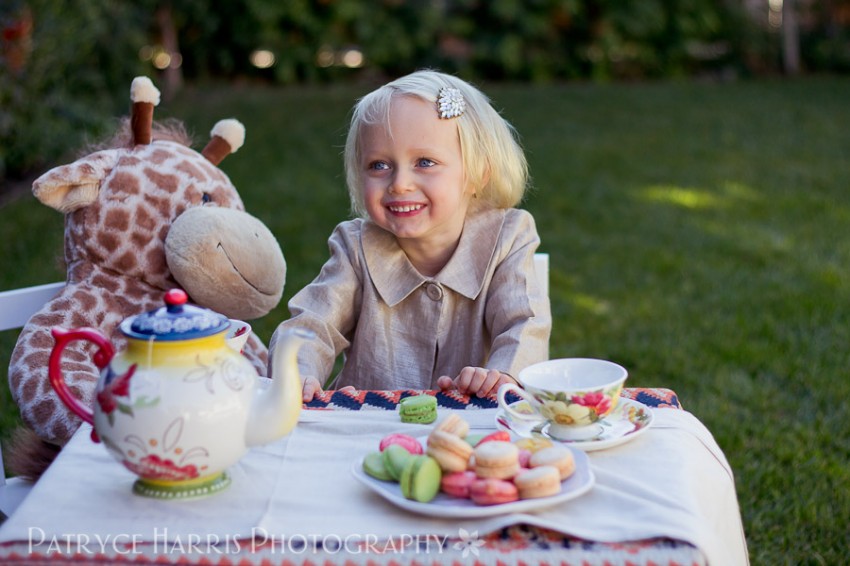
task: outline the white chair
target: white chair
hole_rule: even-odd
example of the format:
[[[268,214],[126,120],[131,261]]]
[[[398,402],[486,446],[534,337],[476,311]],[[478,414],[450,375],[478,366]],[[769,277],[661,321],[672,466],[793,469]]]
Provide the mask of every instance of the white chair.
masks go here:
[[[534,266],[538,281],[547,297],[549,296],[549,253],[535,253],[534,258]],[[547,345],[546,359],[550,358]]]
[[[65,282],[60,282],[0,292],[0,331],[8,330],[23,327],[32,315],[57,294],[64,286]],[[2,446],[0,446],[0,490],[0,512],[7,517],[11,515],[24,499],[32,487],[32,482],[16,477],[6,478],[2,457]]]
[[[53,283],[24,288],[5,291],[0,292],[0,331],[18,328],[22,328],[33,314],[39,310],[43,305],[55,296],[65,286],[64,282]]]
[[[549,295],[549,253],[536,253],[534,256],[534,266],[538,281],[543,289],[545,296]]]

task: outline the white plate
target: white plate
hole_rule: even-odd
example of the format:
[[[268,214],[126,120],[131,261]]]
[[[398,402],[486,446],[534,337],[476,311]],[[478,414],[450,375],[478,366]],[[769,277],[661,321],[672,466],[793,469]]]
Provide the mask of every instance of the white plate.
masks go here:
[[[588,452],[610,448],[627,442],[639,436],[649,428],[653,420],[653,412],[649,407],[637,401],[621,398],[613,412],[599,422],[600,432],[597,436],[584,440],[559,440],[547,434],[548,423],[544,419],[521,420],[512,416],[500,407],[496,414],[496,425],[500,430],[504,430],[524,438],[541,437]],[[534,413],[526,401],[519,401],[510,405],[516,410],[533,415]]]
[[[432,501],[425,503],[407,499],[401,493],[400,485],[396,482],[378,480],[366,474],[363,470],[363,458],[358,459],[352,466],[351,471],[353,476],[367,487],[385,499],[399,507],[420,514],[445,518],[478,518],[510,513],[530,511],[555,505],[576,498],[590,490],[596,480],[591,469],[588,456],[580,451],[572,450],[576,465],[575,473],[561,483],[561,492],[553,496],[542,498],[519,500],[514,502],[494,505],[482,506],[474,504],[471,500],[452,497],[440,492]]]

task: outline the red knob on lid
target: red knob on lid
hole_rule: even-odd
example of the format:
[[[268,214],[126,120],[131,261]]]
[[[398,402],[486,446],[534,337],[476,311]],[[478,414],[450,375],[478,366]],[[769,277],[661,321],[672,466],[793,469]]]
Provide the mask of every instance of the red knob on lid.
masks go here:
[[[171,289],[165,293],[164,299],[167,306],[171,307],[174,306],[180,306],[186,304],[188,300],[188,296],[186,292],[181,289]]]

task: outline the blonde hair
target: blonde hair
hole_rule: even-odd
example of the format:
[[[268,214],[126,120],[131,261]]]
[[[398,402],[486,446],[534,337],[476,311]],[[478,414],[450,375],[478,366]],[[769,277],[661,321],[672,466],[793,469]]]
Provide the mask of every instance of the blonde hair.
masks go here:
[[[522,201],[528,182],[528,165],[514,129],[492,106],[488,97],[468,83],[456,77],[431,70],[421,70],[395,80],[362,97],[354,107],[345,147],[344,156],[347,183],[354,215],[367,217],[362,195],[361,176],[362,162],[361,133],[364,126],[380,124],[388,125],[391,105],[394,98],[401,96],[413,96],[434,104],[435,119],[438,117],[437,97],[442,87],[458,88],[465,100],[466,108],[462,116],[450,119],[457,123],[465,177],[476,191],[476,207],[512,208]]]

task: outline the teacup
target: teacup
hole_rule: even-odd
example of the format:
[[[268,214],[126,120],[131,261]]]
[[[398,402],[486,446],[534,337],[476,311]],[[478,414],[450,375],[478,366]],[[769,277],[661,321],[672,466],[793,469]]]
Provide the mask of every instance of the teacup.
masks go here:
[[[586,358],[566,358],[547,361],[531,365],[520,371],[517,379],[522,387],[512,384],[505,384],[500,387],[497,397],[501,408],[515,419],[524,420],[548,421],[544,432],[555,439],[572,441],[589,439],[598,435],[602,429],[599,422],[613,411],[617,404],[628,373],[621,365],[605,360]],[[519,412],[506,401],[507,392],[512,392],[526,401],[531,408],[531,412]]]
[[[234,350],[241,353],[241,352],[250,336],[252,329],[251,325],[243,321],[235,319],[229,319],[230,325],[225,336],[225,343]]]

